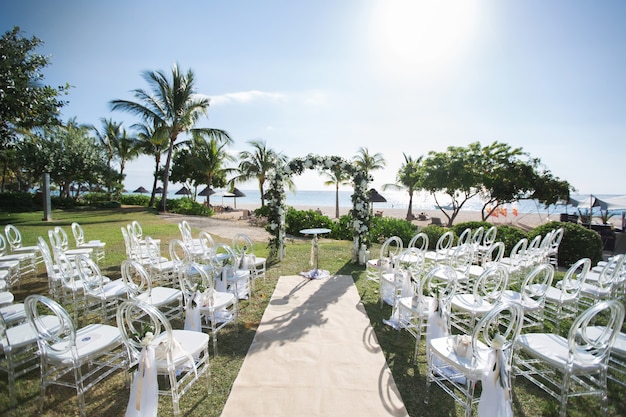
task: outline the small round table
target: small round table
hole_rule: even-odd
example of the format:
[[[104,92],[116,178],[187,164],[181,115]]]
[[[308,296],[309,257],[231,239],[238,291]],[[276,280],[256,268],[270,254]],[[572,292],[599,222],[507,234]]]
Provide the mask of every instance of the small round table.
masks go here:
[[[313,235],[312,245],[312,249],[314,252],[314,269],[308,273],[310,278],[315,278],[319,277],[321,272],[318,267],[319,265],[318,239],[318,235],[323,234],[330,233],[332,230],[325,228],[312,228],[310,229],[306,229],[300,230],[300,233],[306,235]]]

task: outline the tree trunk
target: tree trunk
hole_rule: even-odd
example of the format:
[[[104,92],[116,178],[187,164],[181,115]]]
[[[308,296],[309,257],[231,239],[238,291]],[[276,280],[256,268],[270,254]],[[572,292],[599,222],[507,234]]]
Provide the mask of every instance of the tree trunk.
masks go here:
[[[335,218],[339,219],[339,194],[338,196],[339,188],[339,182],[337,182],[336,185],[336,203]]]

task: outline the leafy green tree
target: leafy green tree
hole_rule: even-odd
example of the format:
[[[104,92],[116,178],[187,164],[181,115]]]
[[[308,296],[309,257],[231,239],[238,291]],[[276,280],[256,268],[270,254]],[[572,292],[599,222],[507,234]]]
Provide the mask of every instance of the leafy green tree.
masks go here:
[[[20,162],[22,167],[30,172],[33,177],[40,178],[44,172],[50,173],[50,178],[59,188],[61,197],[71,197],[70,189],[73,184],[79,190],[79,186],[84,184],[97,185],[103,184],[105,176],[108,171],[105,154],[97,140],[89,136],[89,127],[76,124],[75,120],[71,120],[64,126],[53,126],[43,129],[40,134],[33,133],[23,140],[19,145]]]
[[[322,173],[329,179],[323,183],[327,186],[335,186],[335,218],[340,218],[339,207],[339,189],[340,185],[350,184],[351,176],[346,172],[337,164],[335,164],[327,171],[322,171]]]
[[[106,180],[106,186],[109,193],[115,188],[113,184],[113,176],[112,161],[116,158],[117,154],[116,150],[119,148],[119,143],[123,124],[115,122],[111,119],[101,118],[101,130],[99,130],[94,126],[90,126],[104,150],[106,155],[107,165],[109,169],[109,174]]]
[[[278,164],[284,164],[287,160],[286,156],[267,147],[266,142],[261,140],[253,140],[246,142],[252,147],[252,151],[241,151],[239,154],[239,164],[237,169],[238,173],[231,181],[232,183],[250,181],[248,180],[257,179],[258,187],[261,197],[261,202],[262,208],[265,204],[265,195],[264,186],[267,179],[268,171],[273,168]]]
[[[357,153],[353,158],[353,161],[356,166],[368,176],[371,174],[371,171],[382,169],[386,166],[386,162],[383,156],[379,153],[371,154],[367,148],[360,147]]]
[[[190,182],[196,187],[201,184],[206,184],[207,186],[222,187],[226,185],[226,175],[236,169],[232,168],[226,168],[224,163],[233,161],[234,159],[227,151],[227,146],[233,141],[229,138],[222,137],[195,131],[192,136],[192,138],[188,143],[188,148],[177,151],[175,161],[172,170],[172,179],[178,182]],[[209,196],[207,196],[207,203],[211,202]]]
[[[34,52],[37,48],[43,44],[41,40],[35,37],[29,39],[23,37],[18,26],[7,32],[0,39],[0,111],[0,136],[2,148],[15,139],[17,129],[29,130],[36,127],[42,127],[61,124],[58,119],[60,110],[67,102],[60,100],[60,96],[67,93],[70,85],[60,86],[55,88],[42,84],[44,77],[42,70],[49,65],[49,58]]]
[[[141,149],[141,144],[137,138],[129,136],[124,128],[117,144],[116,154],[119,159],[120,166],[119,177],[119,182],[123,184],[124,176],[125,178],[124,171],[127,162],[131,161],[139,156]]]
[[[163,195],[167,196],[171,163],[175,145],[179,135],[192,130],[201,116],[207,116],[209,104],[209,99],[198,95],[195,90],[195,77],[192,70],[188,70],[186,74],[181,73],[176,63],[171,70],[171,78],[161,71],[153,72],[144,72],[143,76],[151,90],[135,89],[134,94],[137,101],[123,100],[111,100],[111,110],[122,110],[137,115],[150,124],[167,129],[169,141],[163,179]],[[224,130],[208,129],[202,129],[208,134],[229,136]],[[160,210],[166,212],[166,198],[162,198]]]
[[[399,170],[396,178],[397,184],[387,184],[383,185],[383,190],[386,190],[390,188],[398,190],[405,189],[409,195],[409,201],[406,219],[409,221],[413,220],[413,207],[412,209],[414,192],[420,188],[421,184],[422,171],[421,170],[422,157],[415,159],[403,153],[404,161]]]

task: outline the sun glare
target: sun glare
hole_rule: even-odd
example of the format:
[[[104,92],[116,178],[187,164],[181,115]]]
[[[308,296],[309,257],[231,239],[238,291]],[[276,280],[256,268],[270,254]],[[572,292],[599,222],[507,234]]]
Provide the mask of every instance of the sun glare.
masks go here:
[[[386,73],[392,72],[397,75],[404,73],[412,74],[436,73],[454,62],[463,52],[472,36],[476,19],[476,4],[473,0],[386,0],[380,2],[373,16],[376,56]]]

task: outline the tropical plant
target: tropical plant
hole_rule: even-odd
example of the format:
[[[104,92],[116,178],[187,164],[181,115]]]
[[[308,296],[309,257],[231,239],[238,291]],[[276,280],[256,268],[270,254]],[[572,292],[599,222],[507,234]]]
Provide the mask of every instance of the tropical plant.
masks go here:
[[[412,208],[414,192],[420,188],[421,176],[421,164],[423,157],[415,159],[403,153],[404,161],[399,170],[396,178],[397,184],[384,184],[382,189],[386,190],[390,188],[398,190],[405,189],[409,195],[409,200],[406,218],[409,221],[413,220],[413,210]]]
[[[145,122],[132,125],[131,127],[137,131],[137,139],[139,142],[140,153],[154,157],[155,165],[151,195],[148,206],[153,208],[155,200],[157,184],[159,177],[162,173],[161,166],[160,167],[162,154],[168,149],[168,136],[167,129],[158,125]]]
[[[382,169],[386,166],[385,158],[379,153],[371,154],[367,148],[361,147],[357,150],[357,154],[353,157],[353,161],[357,168],[362,171],[366,175],[364,176],[369,178],[371,171]]]
[[[335,186],[335,218],[340,218],[339,209],[339,189],[340,185],[345,185],[350,183],[351,177],[346,171],[342,169],[340,165],[335,165],[327,171],[321,171],[329,179],[323,183],[327,186]]]
[[[261,207],[265,206],[265,191],[264,186],[267,179],[268,172],[279,164],[283,165],[288,161],[286,156],[267,147],[266,142],[261,140],[253,140],[246,142],[254,149],[251,151],[240,151],[239,156],[238,175],[231,180],[232,183],[239,182],[244,182],[249,180],[256,179],[261,198]]]
[[[195,77],[192,70],[188,70],[186,74],[181,73],[176,63],[171,70],[171,79],[162,71],[142,73],[151,90],[136,89],[133,94],[138,101],[123,100],[119,99],[111,101],[111,109],[126,111],[139,116],[143,121],[167,130],[169,141],[163,179],[163,195],[167,196],[171,163],[175,144],[180,134],[192,131],[201,116],[207,115],[209,104],[209,98],[196,94]],[[203,130],[208,134],[218,136],[229,136],[224,130],[204,128],[194,130]],[[162,198],[160,211],[167,211],[166,198]]]

